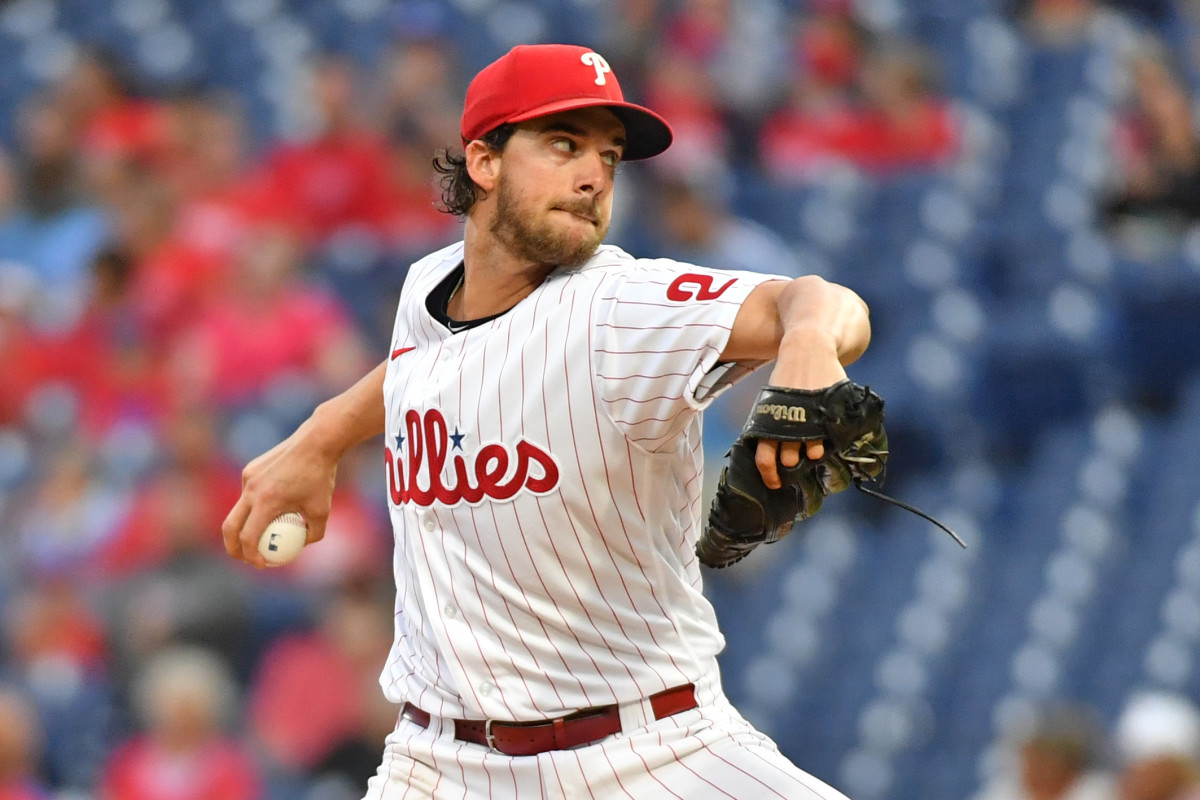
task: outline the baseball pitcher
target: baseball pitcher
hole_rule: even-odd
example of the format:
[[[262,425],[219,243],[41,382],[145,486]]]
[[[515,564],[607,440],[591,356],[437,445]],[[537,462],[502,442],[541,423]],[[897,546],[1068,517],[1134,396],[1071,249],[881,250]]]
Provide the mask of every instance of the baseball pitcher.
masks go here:
[[[610,223],[615,172],[620,161],[650,158],[670,146],[672,131],[660,115],[627,101],[606,59],[582,46],[518,46],[480,72],[469,86],[461,122],[462,153],[439,155],[446,209],[464,218],[464,240],[415,262],[405,282],[386,360],[348,391],[321,405],[293,435],[245,467],[243,494],[222,528],[229,555],[262,566],[257,541],[271,519],[290,510],[304,514],[310,543],[323,536],[338,458],[350,447],[384,432],[383,470],[395,540],[395,638],[380,684],[399,715],[365,795],[370,800],[410,798],[843,798],[839,792],[796,767],[732,708],[722,692],[715,658],[724,644],[713,609],[702,593],[702,564],[724,566],[786,533],[794,521],[817,512],[823,496],[879,474],[887,451],[879,397],[849,382],[844,368],[867,348],[868,310],[855,293],[814,276],[791,279],[634,257],[603,242]],[[701,411],[731,383],[771,360],[770,381],[732,452],[711,513],[701,508]]]

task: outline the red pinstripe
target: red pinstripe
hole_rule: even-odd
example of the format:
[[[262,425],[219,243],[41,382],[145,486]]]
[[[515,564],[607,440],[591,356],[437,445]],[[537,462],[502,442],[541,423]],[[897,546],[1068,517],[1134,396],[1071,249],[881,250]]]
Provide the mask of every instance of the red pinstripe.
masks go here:
[[[642,300],[626,299],[622,299],[616,296],[610,296],[606,297],[601,297],[602,300],[618,300],[626,305],[653,308],[677,308],[684,303],[689,301],[655,302]],[[734,305],[740,307],[740,303],[735,301],[725,300],[718,300],[710,301],[715,304]]]
[[[632,495],[640,518],[645,519],[645,513],[642,507],[637,488],[636,482],[631,482]],[[630,444],[627,439],[626,444],[626,456],[628,467],[628,474],[631,475],[635,474],[636,469]]]
[[[568,523],[571,527],[572,533],[592,577],[594,581],[598,583],[598,577],[589,554],[589,550],[585,545],[574,522],[570,514],[566,513],[566,518]],[[583,601],[574,582],[568,581],[571,590],[579,604],[584,610],[585,615],[596,631],[598,635],[602,634],[600,628],[587,610],[588,606]],[[546,388],[547,383],[545,370],[549,359],[543,360],[543,378],[540,384],[542,386],[543,408],[548,410],[548,404],[546,398]],[[617,626],[622,628],[622,632],[624,633],[619,617],[609,601],[606,595],[602,595],[602,598]],[[546,442],[554,449],[553,433],[548,424],[549,414],[543,414],[543,420],[546,424]],[[605,676],[604,681],[612,693],[612,698],[614,702],[618,699],[617,692]],[[619,659],[616,659],[624,668],[631,681],[636,680],[631,669]],[[568,414],[571,415],[572,404],[570,401],[570,384],[568,380],[566,388],[568,399]],[[550,332],[548,326],[545,331],[547,352],[549,352],[549,338]],[[574,426],[572,417],[571,427],[572,433],[572,443],[574,443]],[[551,537],[551,545],[557,554],[557,548]],[[564,282],[563,292],[560,292],[560,302],[563,300],[562,295],[565,291],[565,286],[566,282]],[[613,650],[609,646],[608,651],[609,655],[615,657]],[[538,504],[540,510],[544,507],[540,498]],[[564,502],[564,512],[568,511]],[[575,454],[579,455],[577,449]],[[561,494],[559,498],[562,503]],[[643,660],[643,663],[649,664]],[[595,663],[594,657],[592,660]]]
[[[606,396],[603,399],[611,403],[624,402],[632,404],[646,404],[664,401],[671,401],[675,399],[665,395],[658,395],[649,398],[641,399],[625,396]]]
[[[649,590],[664,618],[668,619],[676,636],[680,638],[680,631],[675,616],[667,611],[658,595],[654,581],[649,581]],[[597,441],[600,458],[603,462],[607,485],[613,497],[617,497],[612,485],[612,472],[609,466],[603,440]],[[635,549],[623,516],[617,515],[622,531],[630,548]],[[651,625],[646,621],[647,631],[655,645],[662,646]],[[636,605],[622,574],[621,583],[631,604]],[[591,344],[595,325],[594,320],[589,313],[589,344]],[[596,374],[594,359],[591,347],[589,347],[589,366],[592,374]],[[675,668],[684,674],[674,656],[667,652],[668,659]],[[597,433],[600,428],[599,409],[595,408]],[[669,681],[663,680],[663,689],[671,685]],[[645,519],[643,514],[640,521],[644,524]],[[652,692],[645,692],[646,696]]]
[[[405,791],[401,799],[402,800],[407,797],[409,789],[411,788],[411,779],[417,763],[415,759],[411,759],[410,755],[410,763],[408,777],[406,780]],[[387,785],[391,782],[389,773],[388,779],[384,781],[385,790]],[[381,799],[385,796],[381,791]]]
[[[609,350],[605,348],[597,347],[595,353],[618,355],[647,355],[687,353],[695,352],[695,348],[690,347],[663,349],[641,350]]]
[[[541,386],[542,408],[542,419],[544,426],[544,433],[547,443],[553,445],[549,423],[549,406],[546,396],[546,360],[543,360],[542,375],[538,385]],[[580,607],[584,609],[585,616],[598,636],[600,636],[600,629],[588,611],[579,594],[578,589],[573,582],[566,582]],[[537,505],[544,527],[548,529],[549,525],[545,517],[544,500],[537,498]],[[583,646],[577,635],[575,640],[580,643],[581,647],[595,668],[598,674],[603,674],[593,656]],[[618,696],[616,690],[605,677],[604,681],[611,694],[611,702],[616,702]],[[555,538],[551,536],[550,544],[561,565],[561,558]],[[546,346],[549,350],[549,332],[548,327],[544,332]],[[541,300],[540,294],[535,304],[535,312]],[[633,681],[633,673],[626,668],[629,678]],[[582,546],[576,531],[576,541]]]
[[[625,425],[634,426],[651,422],[665,422],[677,420],[682,412],[666,417],[654,417],[650,416],[644,417],[634,420],[627,420],[615,417],[614,422]]]
[[[449,579],[451,596],[456,607],[462,608],[463,604],[455,587],[454,571],[449,571]],[[479,651],[480,658],[486,662],[485,654],[481,644],[478,638],[472,638],[471,640],[476,646]],[[468,573],[475,585],[475,596],[479,597],[479,589],[478,578],[472,573]],[[456,649],[451,638],[451,649],[455,651],[455,657],[461,664],[461,657],[459,657]],[[441,353],[445,343],[438,350],[437,359],[431,362],[435,364],[440,361]],[[489,668],[489,675],[494,686],[496,682],[495,673]],[[441,608],[435,607],[432,611],[433,615],[442,613]],[[439,528],[443,536],[445,535],[445,526],[439,523]],[[424,513],[430,514],[434,514],[436,519],[436,514],[432,507]],[[470,688],[473,694],[476,694],[476,686],[471,683]],[[424,548],[425,536],[418,533]],[[453,511],[446,511],[452,517],[456,516]],[[487,611],[485,605],[484,610],[484,617],[487,618]],[[426,558],[427,564],[430,559],[427,554]],[[415,476],[410,476],[410,479],[415,480]],[[433,371],[431,366],[431,376]]]
[[[731,331],[732,325],[723,325],[712,323],[687,323],[679,325],[659,326],[649,326],[617,325],[613,323],[596,323],[596,327],[638,331],[657,330],[680,330],[694,327],[710,329],[714,328]]]
[[[567,794],[561,778],[558,773],[557,767],[553,759],[548,759],[548,763],[549,763],[561,794],[565,796]]]
[[[665,372],[656,374],[634,373],[623,375],[599,374],[596,376],[602,380],[623,382],[635,378],[650,380],[656,380],[668,377],[688,377],[693,373],[689,372]]]
[[[630,753],[638,758],[642,763],[646,770],[646,774],[650,776],[659,786],[671,796],[683,800],[688,800],[670,789],[657,775],[655,775],[646,759],[634,748],[631,740],[627,739],[623,740],[628,743]],[[661,734],[660,736],[660,745],[661,743]]]
[[[584,777],[586,789],[589,797],[595,799],[595,795],[590,784],[586,784],[586,771],[583,766],[578,749],[573,753],[577,763],[579,766],[580,774]]]
[[[580,474],[584,472],[580,454],[579,439],[574,419],[574,405],[571,401],[570,365],[564,352],[564,370],[568,379],[566,385],[568,416],[569,427],[572,433],[573,450],[576,457],[576,464]],[[580,488],[586,500],[592,522],[599,528],[599,520],[589,491],[585,482],[581,481]],[[619,617],[605,595],[605,602],[608,606],[618,627],[625,636],[629,635]],[[629,594],[623,578],[618,571],[618,575],[626,592],[626,596],[632,604],[633,600]],[[662,676],[658,675],[664,688],[670,684],[662,680]],[[611,553],[606,551],[611,562],[616,566]],[[649,663],[643,656],[643,663],[649,668]],[[573,312],[574,302],[572,297],[571,307]],[[596,576],[593,568],[592,573],[594,579]],[[589,557],[588,564],[591,569],[591,562]],[[578,531],[576,530],[576,536],[578,541]],[[610,648],[610,653],[614,652]],[[597,426],[599,421],[597,417]],[[647,622],[647,630],[649,626]],[[653,692],[645,692],[649,694]]]
[[[678,755],[675,748],[671,745],[663,742],[663,746],[675,756],[675,763],[693,775],[701,781],[731,800],[742,800],[730,794],[694,769],[682,759]]]
[[[503,604],[519,640],[529,654],[532,661],[536,662],[531,649],[525,641],[511,608],[499,593],[496,594]],[[484,552],[482,535],[476,522],[475,510],[471,509],[470,516],[480,547],[480,553]],[[509,567],[510,572],[514,572],[502,536],[496,539]],[[531,702],[535,702],[535,695],[522,674],[521,679]],[[487,366],[487,344],[485,343],[481,368],[486,374]],[[497,403],[500,422],[500,429],[503,430],[503,403]],[[477,405],[476,430],[483,430],[481,417]],[[478,578],[473,576],[476,584],[476,597],[481,597],[483,593],[479,585]],[[498,685],[498,681],[489,664],[489,673],[493,685]],[[486,603],[482,607],[482,613],[485,620],[489,619],[488,609]],[[487,654],[481,646],[480,657],[483,662],[488,663]],[[492,507],[493,529],[500,530],[500,526],[496,524],[494,507]],[[507,699],[501,700],[512,714],[512,709]],[[488,561],[488,572],[494,576],[495,572]],[[489,623],[488,630],[494,630],[494,626]],[[462,380],[462,374],[460,370],[458,379]],[[507,347],[503,361],[507,359]],[[492,586],[497,585],[493,579]]]

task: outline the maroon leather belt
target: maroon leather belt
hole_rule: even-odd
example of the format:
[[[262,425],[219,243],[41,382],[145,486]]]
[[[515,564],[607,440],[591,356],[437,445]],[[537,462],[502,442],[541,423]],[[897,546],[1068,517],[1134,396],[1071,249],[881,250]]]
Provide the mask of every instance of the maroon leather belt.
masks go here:
[[[453,720],[456,739],[485,746],[510,756],[530,756],[554,750],[567,749],[596,742],[622,730],[618,704],[584,709],[564,717],[538,722],[505,722],[490,720]],[[656,719],[662,719],[697,707],[693,683],[658,692],[648,699]],[[431,721],[431,715],[410,703],[404,703],[401,716],[424,728],[428,728]]]

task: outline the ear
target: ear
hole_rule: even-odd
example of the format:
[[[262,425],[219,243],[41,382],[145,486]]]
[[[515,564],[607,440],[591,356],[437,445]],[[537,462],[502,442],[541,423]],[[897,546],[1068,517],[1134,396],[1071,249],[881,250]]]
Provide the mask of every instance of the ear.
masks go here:
[[[496,184],[499,174],[501,153],[495,152],[480,140],[473,140],[465,146],[464,152],[468,174],[476,185],[486,193],[492,191]]]

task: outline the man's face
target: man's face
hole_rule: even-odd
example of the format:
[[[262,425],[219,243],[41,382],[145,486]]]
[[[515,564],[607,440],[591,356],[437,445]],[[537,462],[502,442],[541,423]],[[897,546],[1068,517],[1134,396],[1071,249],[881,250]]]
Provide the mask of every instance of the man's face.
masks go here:
[[[503,151],[495,192],[495,206],[488,230],[517,256],[541,266],[577,266],[589,259],[606,235],[611,221],[613,178],[624,147],[624,127],[611,111],[601,108],[589,108],[542,117],[520,124]]]

